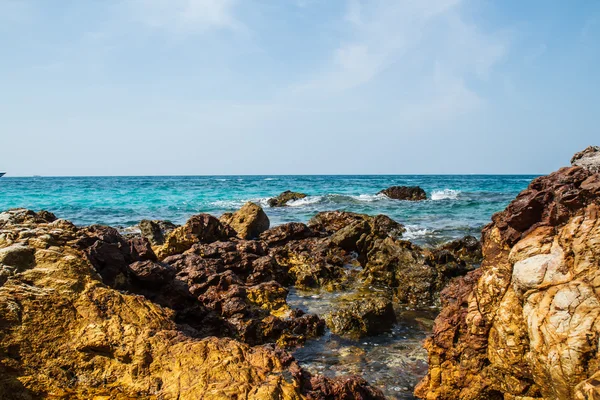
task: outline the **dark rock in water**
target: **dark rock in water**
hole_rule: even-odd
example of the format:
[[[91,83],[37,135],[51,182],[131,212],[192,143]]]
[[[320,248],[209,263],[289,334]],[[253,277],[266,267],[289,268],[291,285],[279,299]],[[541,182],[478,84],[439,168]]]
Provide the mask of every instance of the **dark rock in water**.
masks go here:
[[[271,207],[278,207],[285,206],[289,201],[298,200],[307,197],[305,193],[293,192],[288,190],[275,197],[268,200],[268,205]]]
[[[370,215],[341,211],[328,211],[321,212],[314,216],[308,223],[309,227],[315,231],[319,231],[327,235],[333,234],[340,230],[352,225],[360,225],[366,229],[368,225],[368,231],[378,236],[383,237],[389,236],[396,237],[400,237],[405,231],[404,226],[385,215],[369,216]],[[363,225],[365,221],[367,225]]]
[[[139,226],[142,236],[147,238],[153,246],[163,245],[165,241],[165,237],[178,226],[168,221],[156,220],[142,220],[139,224]]]
[[[580,152],[576,153],[571,160],[571,164],[574,166],[579,166],[589,170],[593,172],[600,172],[600,146],[589,146],[589,147]]]
[[[347,336],[355,339],[387,332],[391,329],[396,320],[391,298],[373,293],[367,295],[363,294],[346,296],[341,298],[336,301],[335,310],[325,316],[326,321],[328,326],[332,332],[341,336]]]
[[[383,194],[392,199],[401,200],[407,200],[414,201],[425,200],[427,199],[426,192],[421,188],[417,186],[413,187],[401,186],[393,186],[383,190],[377,194]]]
[[[221,216],[220,220],[221,222],[230,226],[237,232],[237,236],[241,239],[255,239],[263,232],[269,229],[270,222],[268,217],[260,206],[252,202],[248,202],[237,211],[234,213],[226,213]]]
[[[464,266],[468,264],[473,265],[479,265],[483,259],[481,242],[473,236],[465,236],[465,237],[443,244],[432,250],[432,256],[435,263],[441,264],[445,264],[449,262],[456,262],[460,263]]]
[[[600,173],[595,171],[593,159],[598,152],[596,148],[589,148],[574,156],[572,166],[535,179],[502,211],[493,216],[493,222],[482,230],[483,261],[480,268],[451,282],[442,293],[443,308],[435,323],[432,337],[425,342],[429,357],[429,373],[415,389],[416,396],[425,399],[592,399],[600,396],[598,352],[598,333],[600,329],[600,297],[598,293],[600,266]]]

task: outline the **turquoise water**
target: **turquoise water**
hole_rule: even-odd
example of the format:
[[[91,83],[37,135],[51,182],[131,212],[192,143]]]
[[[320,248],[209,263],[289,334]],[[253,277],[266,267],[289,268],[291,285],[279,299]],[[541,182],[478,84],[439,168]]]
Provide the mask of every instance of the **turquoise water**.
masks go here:
[[[165,219],[181,224],[192,214],[206,212],[216,215],[239,208],[246,201],[255,201],[263,206],[273,225],[294,221],[305,222],[319,211],[338,209],[370,214],[385,214],[406,225],[408,229],[406,237],[420,243],[433,243],[468,234],[478,235],[481,227],[488,223],[493,213],[502,210],[535,176],[445,175],[412,175],[400,176],[380,175],[376,176],[194,176],[172,177],[52,177],[18,178],[4,177],[0,179],[0,210],[16,207],[48,210],[79,225],[98,223],[122,227],[135,226],[142,218]],[[419,185],[428,193],[428,200],[420,202],[395,201],[375,194],[392,185]],[[269,208],[265,200],[285,190],[292,190],[307,193],[308,197],[283,208]]]

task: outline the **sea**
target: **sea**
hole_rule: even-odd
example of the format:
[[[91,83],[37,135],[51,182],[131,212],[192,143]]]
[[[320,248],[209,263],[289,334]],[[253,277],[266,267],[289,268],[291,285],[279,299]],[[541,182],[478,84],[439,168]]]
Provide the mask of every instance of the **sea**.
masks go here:
[[[337,176],[172,176],[150,177],[41,177],[19,178],[7,176],[0,178],[0,210],[18,207],[49,211],[78,225],[103,224],[116,227],[125,232],[135,231],[141,219],[160,219],[182,224],[193,214],[208,213],[217,216],[240,208],[245,202],[254,201],[263,207],[273,226],[294,221],[306,222],[319,211],[344,210],[373,215],[385,214],[406,226],[405,238],[423,246],[430,246],[467,235],[480,236],[482,227],[489,223],[493,214],[504,209],[536,176],[528,175],[409,175]],[[389,333],[355,340],[341,338],[327,331],[324,336],[310,340],[292,353],[300,365],[312,373],[332,377],[344,375],[359,375],[384,391],[387,398],[401,400],[412,400],[414,387],[428,371],[428,356],[422,345],[423,340],[432,332],[433,322],[439,310],[434,308],[416,309],[396,307],[397,323]],[[291,287],[287,300],[290,306],[323,316],[332,310],[334,297],[346,294],[319,290],[305,291]],[[377,192],[394,185],[420,186],[427,192],[427,200],[416,202],[391,200]],[[286,207],[270,208],[266,200],[286,190],[298,191],[308,194],[306,198],[289,203]]]
[[[264,207],[272,226],[294,221],[306,222],[319,211],[344,210],[373,215],[384,214],[405,225],[407,231],[403,237],[422,245],[431,245],[467,235],[479,236],[482,227],[490,222],[492,214],[502,210],[536,176],[526,175],[397,175],[351,176],[334,175],[242,176],[145,176],[113,177],[0,177],[0,210],[21,207],[37,210],[47,210],[78,225],[103,224],[133,231],[141,219],[157,219],[182,224],[193,214],[208,213],[218,216],[225,212],[234,211],[250,200]],[[428,200],[417,202],[391,200],[377,192],[393,185],[420,186],[427,192]],[[307,193],[307,198],[291,202],[287,207],[270,208],[266,200],[286,190]]]

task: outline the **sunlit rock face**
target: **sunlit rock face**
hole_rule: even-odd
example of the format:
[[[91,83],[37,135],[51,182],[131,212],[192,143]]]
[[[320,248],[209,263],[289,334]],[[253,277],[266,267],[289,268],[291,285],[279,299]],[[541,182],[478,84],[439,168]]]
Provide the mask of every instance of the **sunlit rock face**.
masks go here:
[[[112,228],[95,226],[81,229],[48,213],[37,213],[23,209],[0,212],[0,399],[206,399],[298,400],[303,399],[383,399],[383,395],[359,377],[328,378],[311,375],[300,367],[289,354],[273,345],[254,346],[224,335],[233,333],[226,329],[230,323],[191,294],[185,280],[174,282],[179,266],[158,261],[148,241],[141,238],[125,239]],[[241,295],[226,303],[241,304],[242,308],[256,310],[256,319],[274,312],[287,312],[282,289],[277,283],[259,282],[248,289],[247,302],[235,302]],[[230,235],[215,219],[200,215],[175,234],[181,242],[167,242],[171,252],[180,243],[184,249],[193,236],[199,242]],[[228,249],[216,242],[215,248],[202,248],[204,253],[227,253]],[[188,254],[192,262],[199,258],[195,246]],[[241,256],[230,261],[236,265],[245,263]],[[201,322],[196,328],[186,322]],[[168,300],[178,300],[170,307]],[[238,246],[247,246],[243,240]]]
[[[592,399],[600,397],[600,356],[598,352],[600,325],[600,175],[600,149],[591,147],[574,156],[573,166],[534,180],[503,212],[494,215],[493,220],[483,231],[483,262],[481,268],[453,281],[442,293],[443,310],[436,320],[433,335],[425,344],[429,354],[429,373],[416,389],[416,396],[425,399]]]

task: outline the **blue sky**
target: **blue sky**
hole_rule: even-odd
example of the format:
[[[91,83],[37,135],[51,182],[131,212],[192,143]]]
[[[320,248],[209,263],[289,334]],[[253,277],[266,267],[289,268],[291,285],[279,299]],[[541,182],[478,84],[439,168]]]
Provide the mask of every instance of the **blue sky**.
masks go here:
[[[425,173],[546,173],[568,164],[571,154],[591,144],[600,144],[600,43],[600,1],[397,0],[115,0],[92,1],[0,0],[0,169],[14,175],[324,174]]]

